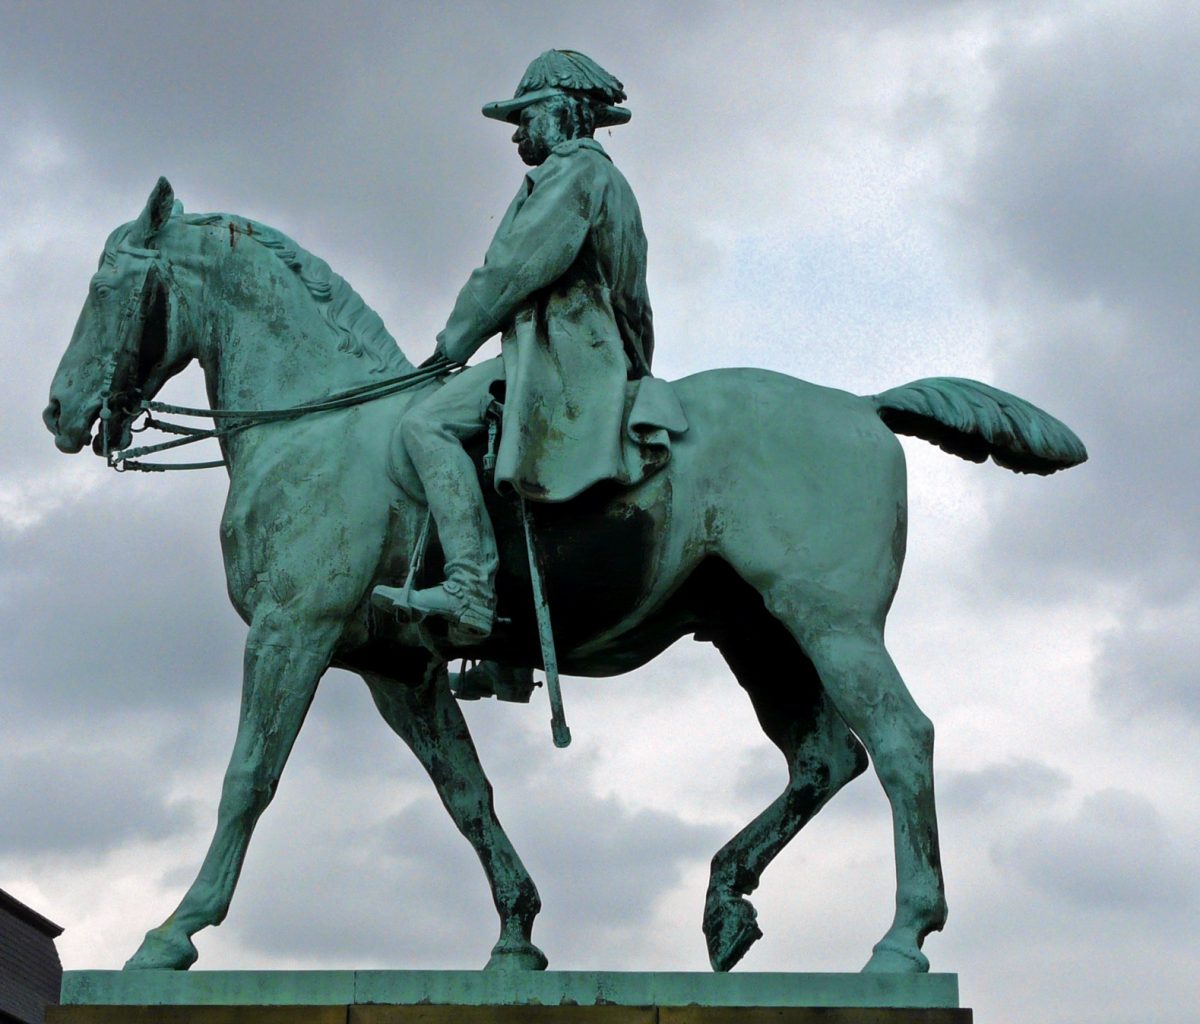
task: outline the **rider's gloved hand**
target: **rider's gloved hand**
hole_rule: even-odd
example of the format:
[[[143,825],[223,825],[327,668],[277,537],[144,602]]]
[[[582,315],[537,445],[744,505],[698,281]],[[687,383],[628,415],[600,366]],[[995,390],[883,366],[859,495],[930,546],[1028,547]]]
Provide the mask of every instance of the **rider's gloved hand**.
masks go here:
[[[434,352],[431,356],[421,363],[418,369],[423,369],[434,365],[440,362],[449,362],[458,365],[465,365],[465,359],[459,359],[452,356],[447,352],[445,342],[445,330],[438,334]]]
[[[482,341],[477,340],[473,342],[469,337],[463,336],[463,331],[455,329],[455,325],[451,322],[437,336],[435,353],[443,355],[447,359],[458,365],[465,365]]]
[[[466,360],[461,358],[456,358],[448,352],[445,342],[445,330],[438,334],[433,354],[420,364],[419,369],[427,368],[441,362],[447,362],[458,365],[464,365]]]

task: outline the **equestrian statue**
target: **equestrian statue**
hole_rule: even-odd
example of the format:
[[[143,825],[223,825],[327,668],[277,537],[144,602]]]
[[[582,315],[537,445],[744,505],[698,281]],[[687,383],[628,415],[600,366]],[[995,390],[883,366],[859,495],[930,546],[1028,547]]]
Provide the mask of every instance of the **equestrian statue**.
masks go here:
[[[712,968],[728,971],[761,935],[748,896],[773,858],[870,759],[892,807],[896,879],[895,914],[864,970],[926,972],[922,941],[946,921],[932,775],[933,726],[914,701],[884,646],[884,625],[906,553],[906,478],[898,432],[924,438],[956,456],[1041,475],[1083,463],[1087,451],[1067,426],[1022,399],[973,380],[931,377],[864,398],[760,369],[712,369],[670,383],[652,376],[653,328],[646,282],[646,240],[633,190],[594,137],[595,128],[629,120],[622,83],[581,53],[552,49],[531,63],[513,99],[486,105],[484,114],[510,123],[526,172],[481,265],[463,286],[431,358],[414,368],[370,307],[327,264],[275,229],[236,214],[187,214],[161,178],[140,215],[109,235],[43,418],[64,453],[90,445],[116,469],[178,469],[142,457],[208,437],[220,443],[220,460],[230,479],[220,532],[230,598],[247,625],[241,711],[210,848],[175,912],[148,933],[126,968],[187,968],[198,958],[192,935],[225,919],[257,819],[269,804],[321,677],[331,666],[360,674],[383,717],[423,764],[456,825],[480,857],[501,923],[489,969],[544,969],[548,960],[531,940],[540,895],[496,815],[491,789],[456,699],[492,695],[528,701],[534,668],[546,670],[556,744],[569,743],[556,674],[601,678],[636,670],[684,635],[715,645],[750,698],[761,727],[787,760],[788,782],[777,798],[714,855],[702,922]],[[210,409],[186,409],[154,400],[164,383],[195,360],[204,370]],[[133,432],[148,424],[180,436],[135,449]],[[462,368],[486,339],[500,333],[501,357]],[[171,424],[162,414],[210,417],[212,428]],[[446,664],[463,657],[480,665],[453,678]]]

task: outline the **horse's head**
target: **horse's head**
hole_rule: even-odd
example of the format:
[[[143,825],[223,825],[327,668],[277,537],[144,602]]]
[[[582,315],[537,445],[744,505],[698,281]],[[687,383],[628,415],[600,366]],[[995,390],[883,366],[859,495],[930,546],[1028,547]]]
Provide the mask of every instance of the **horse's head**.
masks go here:
[[[76,453],[90,440],[93,424],[102,419],[95,441],[97,450],[122,448],[130,443],[130,427],[140,399],[152,397],[189,359],[171,322],[177,313],[171,287],[171,268],[163,257],[159,240],[174,210],[174,194],[166,178],[160,178],[138,218],[114,231],[107,242],[71,340],[56,372],[43,418],[60,451]]]

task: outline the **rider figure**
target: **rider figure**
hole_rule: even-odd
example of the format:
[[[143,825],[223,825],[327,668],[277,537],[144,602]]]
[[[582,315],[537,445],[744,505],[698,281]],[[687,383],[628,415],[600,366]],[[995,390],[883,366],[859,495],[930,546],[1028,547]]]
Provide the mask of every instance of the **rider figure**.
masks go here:
[[[619,477],[626,381],[648,375],[654,339],[646,281],[646,242],[638,207],[628,183],[592,136],[596,128],[626,123],[630,117],[621,83],[589,58],[574,51],[550,50],[533,60],[512,99],[485,105],[483,115],[518,125],[513,137],[522,160],[530,166],[479,267],[461,290],[445,328],[438,334],[436,353],[462,365],[491,336],[502,331],[502,355],[460,373],[404,414],[399,432],[404,452],[422,485],[445,554],[446,580],[436,587],[409,592],[381,585],[372,593],[375,604],[413,619],[434,616],[447,619],[451,644],[475,644],[491,634],[495,611],[496,543],[475,469],[462,445],[485,429],[485,414],[498,387],[503,389],[505,416],[495,475],[497,489],[540,501],[566,501],[598,481]]]

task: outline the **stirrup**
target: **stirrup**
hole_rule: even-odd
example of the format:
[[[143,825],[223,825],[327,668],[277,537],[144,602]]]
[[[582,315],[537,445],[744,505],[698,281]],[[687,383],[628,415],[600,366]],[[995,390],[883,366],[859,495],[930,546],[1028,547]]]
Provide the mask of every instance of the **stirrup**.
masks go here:
[[[455,580],[448,580],[438,586],[417,590],[377,585],[372,592],[372,604],[395,615],[403,621],[420,622],[429,617],[444,618],[448,624],[447,638],[451,644],[467,646],[479,643],[491,634],[494,621],[494,604],[478,594],[469,594],[463,584]]]
[[[501,701],[523,703],[529,703],[533,690],[542,684],[533,679],[533,671],[531,667],[503,664],[488,660],[475,661],[468,669],[467,664],[468,659],[464,658],[461,671],[450,674],[450,685],[452,693],[459,701],[474,701],[487,698],[495,698]]]

